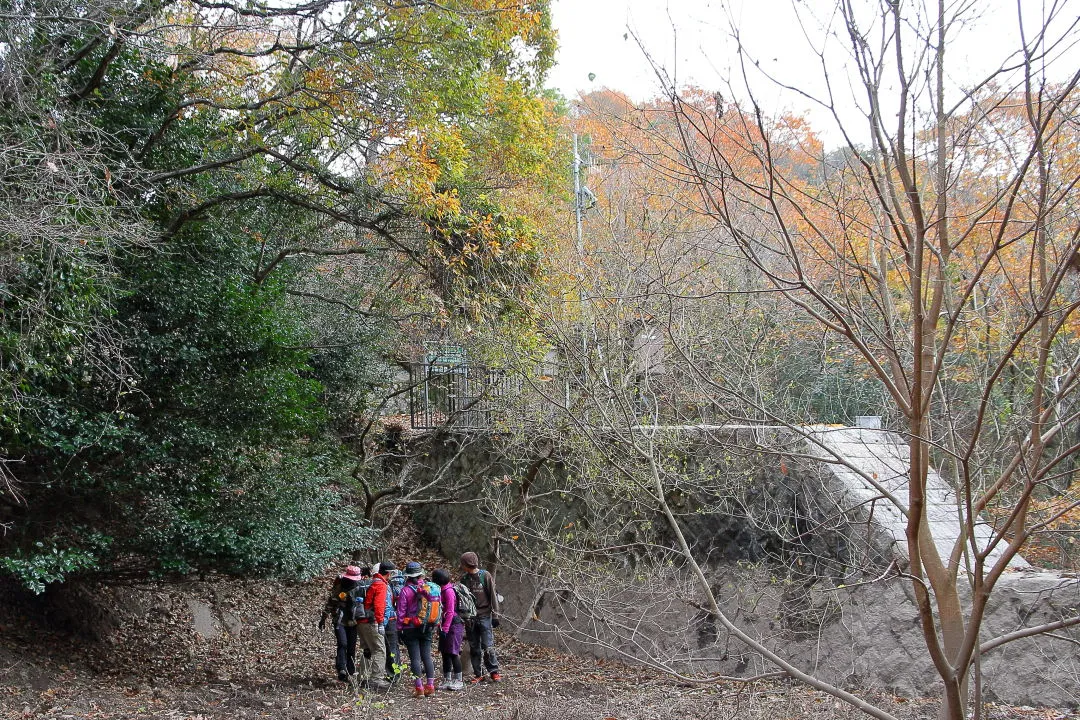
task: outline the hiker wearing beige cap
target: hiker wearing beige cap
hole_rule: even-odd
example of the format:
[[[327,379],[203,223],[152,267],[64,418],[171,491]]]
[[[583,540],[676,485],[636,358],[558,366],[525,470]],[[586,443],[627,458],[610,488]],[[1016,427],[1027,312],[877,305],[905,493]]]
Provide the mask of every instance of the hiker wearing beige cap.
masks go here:
[[[470,658],[474,674],[471,684],[482,681],[486,667],[492,682],[500,682],[501,676],[494,641],[493,628],[498,627],[499,597],[496,591],[492,574],[480,568],[477,554],[472,551],[463,553],[460,559],[460,566],[463,574],[460,581],[471,593],[475,600],[476,610],[475,617],[465,620],[467,636],[470,648]]]

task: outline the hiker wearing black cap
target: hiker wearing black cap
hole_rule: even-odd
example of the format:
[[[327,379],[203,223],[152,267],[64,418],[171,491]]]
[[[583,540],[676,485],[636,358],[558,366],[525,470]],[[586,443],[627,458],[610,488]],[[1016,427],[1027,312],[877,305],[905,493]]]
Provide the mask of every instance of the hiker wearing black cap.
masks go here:
[[[389,593],[386,574],[395,567],[391,561],[385,561],[374,566],[372,578],[366,589],[363,600],[364,611],[356,622],[359,641],[365,651],[360,666],[360,682],[369,689],[382,690],[389,688],[390,684],[382,678],[385,658],[385,628],[388,618],[388,597]]]
[[[476,615],[470,620],[466,620],[466,633],[470,648],[470,658],[474,675],[470,682],[474,684],[480,682],[483,678],[485,666],[493,683],[502,680],[494,644],[493,628],[498,626],[499,597],[496,591],[492,574],[480,568],[478,556],[475,552],[465,552],[460,559],[460,566],[463,574],[460,582],[473,594],[476,606]]]

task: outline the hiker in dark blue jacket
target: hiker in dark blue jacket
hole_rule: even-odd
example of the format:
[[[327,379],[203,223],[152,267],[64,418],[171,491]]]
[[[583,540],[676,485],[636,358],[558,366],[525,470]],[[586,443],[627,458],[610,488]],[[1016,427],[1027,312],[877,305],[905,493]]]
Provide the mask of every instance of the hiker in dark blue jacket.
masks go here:
[[[395,568],[388,573],[388,582],[392,596],[391,609],[391,618],[386,627],[386,646],[385,661],[386,679],[391,682],[395,682],[400,677],[402,664],[399,658],[400,648],[400,639],[398,625],[396,621],[396,607],[400,592],[405,583],[405,578],[402,571]]]

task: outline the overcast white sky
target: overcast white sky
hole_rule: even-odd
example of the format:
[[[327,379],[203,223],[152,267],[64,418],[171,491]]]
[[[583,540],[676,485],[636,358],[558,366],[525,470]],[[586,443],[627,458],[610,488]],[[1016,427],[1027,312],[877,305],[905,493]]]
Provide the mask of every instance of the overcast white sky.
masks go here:
[[[738,76],[729,19],[733,19],[745,43],[765,67],[795,84],[820,93],[820,68],[807,53],[808,43],[791,9],[793,0],[652,0],[553,0],[553,19],[560,38],[560,50],[548,83],[572,100],[580,93],[604,87],[623,91],[638,101],[656,96],[659,85],[655,74],[634,37],[635,33],[654,60],[674,75],[678,85],[694,84],[709,90],[728,91],[727,79]],[[1001,60],[1001,49],[1020,46],[1017,0],[971,0],[963,4],[972,6],[971,22],[953,34],[947,49],[956,83],[968,84]],[[828,146],[840,142],[825,114],[815,110],[813,103],[790,93],[774,90],[757,98],[767,112],[786,110],[808,114]],[[805,12],[827,12],[834,4],[832,0],[794,0]],[[1065,20],[1074,21],[1080,11],[1078,0],[1054,0],[1066,6]],[[1048,0],[1020,0],[1024,13],[1038,13]],[[1070,73],[1078,66],[1076,47],[1060,66]],[[851,96],[843,70],[830,74],[835,88],[837,83]],[[1074,44],[1080,37],[1080,32],[1072,32]],[[870,0],[865,5],[876,8],[877,2]],[[849,113],[856,112],[852,101]]]
[[[561,90],[571,100],[578,92],[605,87],[623,90],[639,101],[654,94],[656,79],[642,51],[628,31],[632,30],[640,35],[648,50],[664,65],[671,66],[676,42],[682,46],[680,65],[688,66],[690,60],[686,51],[694,46],[708,46],[711,53],[721,58],[729,55],[719,28],[710,29],[703,25],[703,15],[714,15],[713,3],[684,0],[672,8],[654,0],[553,0],[553,19],[559,35],[558,63],[550,77],[550,85]],[[694,52],[694,65],[699,74],[710,74],[709,67],[699,68],[701,52]],[[705,84],[712,77],[699,79],[698,83]],[[595,74],[595,80],[589,81],[589,73]],[[724,17],[716,12],[714,21]]]

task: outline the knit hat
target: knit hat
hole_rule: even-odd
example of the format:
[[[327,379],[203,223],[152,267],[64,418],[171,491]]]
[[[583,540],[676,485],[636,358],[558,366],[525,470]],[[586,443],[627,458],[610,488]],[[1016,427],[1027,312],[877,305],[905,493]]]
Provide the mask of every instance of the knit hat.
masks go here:
[[[419,562],[411,561],[406,564],[404,573],[407,578],[419,577],[425,574],[425,570]]]
[[[479,560],[476,553],[470,551],[462,554],[460,561],[462,564],[470,568],[475,568],[479,567]]]
[[[379,569],[378,572],[384,575],[389,575],[393,571],[397,570],[396,564],[390,560],[384,560],[378,564]]]
[[[353,580],[357,580],[361,579],[362,575],[361,568],[353,565],[349,565],[345,570],[343,577],[347,579]]]

